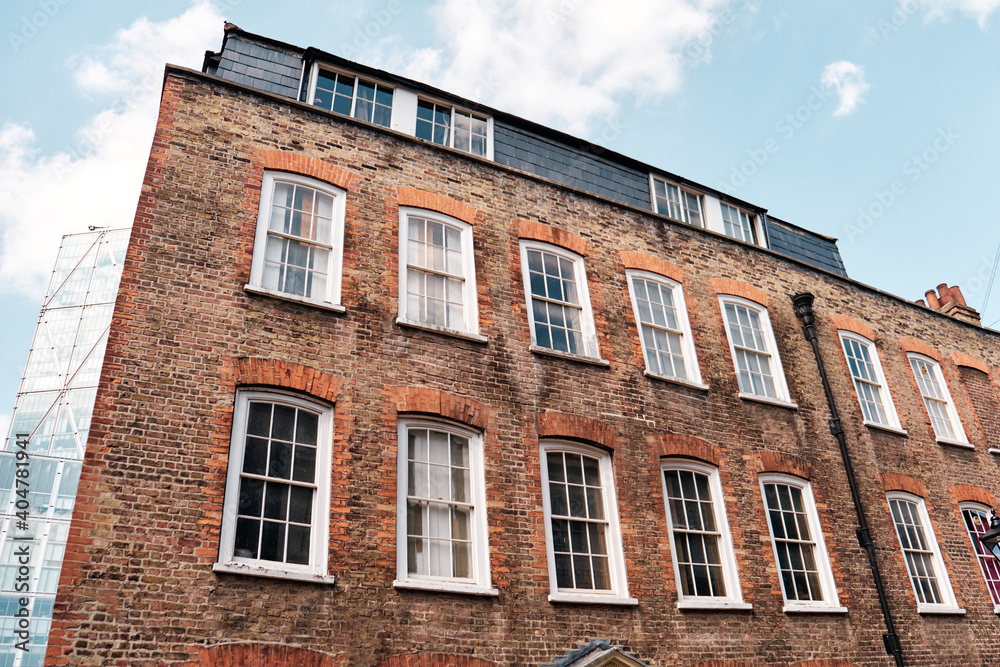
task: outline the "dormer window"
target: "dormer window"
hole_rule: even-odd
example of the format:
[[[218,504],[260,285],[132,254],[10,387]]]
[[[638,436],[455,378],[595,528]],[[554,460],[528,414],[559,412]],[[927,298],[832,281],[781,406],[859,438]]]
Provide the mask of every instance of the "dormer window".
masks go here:
[[[418,102],[415,134],[418,138],[488,158],[489,119],[452,107],[421,100]]]
[[[704,221],[701,198],[698,194],[685,190],[678,186],[656,177],[653,177],[654,200],[656,212],[682,222],[699,227],[704,227]]]
[[[327,71],[321,71],[317,74],[314,91],[311,97],[313,105],[384,127],[390,127],[393,101],[393,89],[381,84],[349,75]]]
[[[754,225],[754,216],[742,210],[724,203],[721,203],[721,210],[725,233],[728,236],[748,243],[755,244],[757,243]]]

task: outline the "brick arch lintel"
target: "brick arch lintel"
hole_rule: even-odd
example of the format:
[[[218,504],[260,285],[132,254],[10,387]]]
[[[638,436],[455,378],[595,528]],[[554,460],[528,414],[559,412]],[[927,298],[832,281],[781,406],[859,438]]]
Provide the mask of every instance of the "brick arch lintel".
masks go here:
[[[285,171],[310,177],[330,183],[345,190],[356,190],[358,184],[362,179],[359,175],[320,159],[308,157],[294,152],[271,149],[263,150],[264,169]]]
[[[379,667],[495,667],[498,663],[475,657],[442,653],[414,653],[402,655],[393,656],[380,663]]]
[[[903,491],[924,498],[928,496],[927,488],[923,482],[911,476],[900,473],[890,472],[880,473],[880,478],[885,492],[896,491]]]
[[[681,457],[694,459],[719,467],[720,453],[719,448],[703,439],[693,436],[674,433],[659,433],[646,436],[654,455],[658,458],[665,457]]]
[[[831,324],[834,329],[848,331],[859,335],[873,342],[877,340],[877,335],[874,329],[868,325],[856,319],[843,315],[835,313],[831,313],[828,317]]]
[[[600,420],[579,415],[550,411],[544,411],[535,414],[536,430],[539,438],[563,438],[593,443],[614,450],[617,443],[617,432],[613,426]]]
[[[298,363],[258,357],[237,358],[233,366],[234,382],[235,386],[246,385],[256,385],[278,387],[296,390],[335,403],[344,382],[342,378]]]
[[[956,484],[948,487],[949,492],[953,499],[956,503],[969,502],[976,502],[991,507],[996,507],[996,498],[993,493],[983,488],[964,484]]]
[[[751,663],[737,660],[710,660],[697,663],[691,667],[752,667]]]
[[[757,473],[784,473],[808,480],[811,478],[811,464],[803,458],[784,453],[771,451],[762,451],[752,454],[753,465]]]
[[[856,667],[855,663],[834,659],[812,659],[791,664],[789,667]]]
[[[990,374],[990,367],[983,361],[979,359],[958,351],[952,352],[952,359],[956,365],[976,369],[988,375]]]
[[[899,337],[898,342],[904,353],[917,353],[932,358],[940,363],[942,360],[942,356],[940,352],[928,344],[916,339],[908,337]]]
[[[539,241],[564,248],[582,256],[590,255],[590,245],[587,240],[571,232],[538,222],[520,219],[514,219],[512,225],[517,238]]]
[[[664,260],[649,254],[630,251],[621,251],[619,254],[624,266],[628,269],[643,270],[667,277],[679,283],[683,281],[684,272],[683,269]]]
[[[290,646],[283,644],[251,643],[227,643],[199,649],[200,667],[228,667],[232,665],[240,665],[246,667],[338,667],[344,663],[343,657],[310,649]]]
[[[769,295],[763,290],[754,286],[730,278],[712,277],[709,282],[715,292],[721,295],[730,295],[744,298],[759,304],[767,308],[769,305]]]
[[[478,210],[474,207],[442,194],[434,193],[410,187],[396,186],[398,206],[408,206],[430,210],[445,214],[463,221],[469,224],[473,224],[478,214]]]
[[[467,397],[433,388],[409,386],[390,386],[386,388],[391,401],[395,405],[397,413],[426,414],[439,416],[484,430],[489,420],[490,410],[485,404]]]

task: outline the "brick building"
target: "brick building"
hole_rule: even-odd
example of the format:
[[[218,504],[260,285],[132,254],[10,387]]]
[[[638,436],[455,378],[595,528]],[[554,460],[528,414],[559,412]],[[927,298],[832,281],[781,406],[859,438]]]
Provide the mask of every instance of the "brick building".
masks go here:
[[[635,665],[697,667],[997,664],[1000,569],[976,551],[971,536],[994,504],[1000,436],[998,339],[946,284],[918,305],[858,283],[846,276],[834,241],[768,215],[766,210],[585,142],[406,79],[227,27],[222,52],[207,55],[203,73],[170,66],[111,329],[50,638],[48,665],[282,665],[365,666]]]

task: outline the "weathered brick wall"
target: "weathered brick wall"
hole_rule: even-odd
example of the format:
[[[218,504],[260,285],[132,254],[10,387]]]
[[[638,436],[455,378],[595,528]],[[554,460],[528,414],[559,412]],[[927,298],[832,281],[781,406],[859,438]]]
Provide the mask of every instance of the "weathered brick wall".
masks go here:
[[[866,557],[855,537],[856,518],[813,354],[802,334],[788,295],[815,292],[821,347],[842,416],[907,665],[977,665],[997,662],[996,616],[963,527],[952,487],[960,484],[994,497],[998,463],[986,449],[999,438],[996,388],[982,372],[956,367],[953,352],[970,354],[991,370],[1000,365],[996,336],[772,254],[617,205],[565,190],[496,165],[183,72],[169,73],[116,308],[54,620],[47,665],[204,666],[208,665],[439,666],[538,665],[596,636],[627,647],[651,665],[890,665],[882,647],[883,624]],[[334,586],[215,573],[235,389],[242,385],[286,387],[335,403],[329,561]],[[491,571],[497,598],[395,589],[397,424],[399,414],[437,414],[483,431]],[[575,437],[611,449],[632,607],[549,603],[538,443],[543,436]],[[281,165],[336,182],[348,192],[341,314],[247,292],[263,169]],[[658,458],[684,455],[719,465],[744,599],[753,611],[679,611]],[[481,343],[396,325],[400,205],[430,205],[473,225]],[[531,353],[517,234],[542,234],[583,254],[604,367]],[[844,614],[785,614],[757,476],[762,471],[783,471],[810,478]],[[626,266],[665,266],[682,281],[705,391],[646,377],[624,274]],[[904,476],[920,484],[964,616],[919,616],[888,510],[883,481]],[[767,303],[794,409],[740,399],[717,293],[736,286]],[[906,436],[865,427],[836,330],[838,314],[871,327]],[[912,338],[937,351],[974,450],[938,445],[899,338]]]

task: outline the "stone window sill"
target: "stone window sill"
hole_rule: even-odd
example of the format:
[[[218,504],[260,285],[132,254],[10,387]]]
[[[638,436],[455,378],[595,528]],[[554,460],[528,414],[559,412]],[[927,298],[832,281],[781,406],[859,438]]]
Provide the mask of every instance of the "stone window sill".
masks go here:
[[[334,575],[291,571],[240,563],[218,563],[213,564],[213,572],[267,578],[297,581],[330,585],[335,583]]]
[[[678,609],[685,610],[695,610],[710,611],[714,610],[721,611],[748,611],[754,609],[751,603],[738,602],[725,600],[711,600],[683,599],[678,602]]]
[[[243,287],[246,292],[259,295],[268,296],[291,302],[305,305],[333,312],[342,313],[347,312],[344,306],[327,302],[293,295],[248,284]]]
[[[782,407],[794,410],[798,408],[797,404],[793,402],[775,398],[773,398],[740,392],[738,395],[741,399]]]
[[[662,375],[646,370],[644,373],[645,376],[656,380],[705,391],[709,391],[709,386],[704,384],[674,377]]]
[[[397,589],[406,589],[485,596],[498,596],[499,592],[497,589],[476,584],[447,581],[425,580],[409,580],[393,580],[393,587]]]
[[[400,318],[396,318],[395,323],[402,327],[416,329],[440,334],[451,337],[475,342],[484,343],[488,343],[488,338],[484,336],[477,334],[445,327],[416,322]]]
[[[541,347],[536,345],[532,345],[528,348],[531,352],[536,354],[574,361],[587,364],[607,367],[610,366],[610,362],[600,358],[558,351],[548,348]]]
[[[563,603],[600,604],[627,606],[638,606],[638,600],[634,598],[623,597],[612,595],[560,593],[551,593],[548,598],[550,602]]]
[[[875,429],[897,434],[899,435],[908,436],[908,432],[904,429],[888,425],[865,420],[864,424],[869,427]]]

